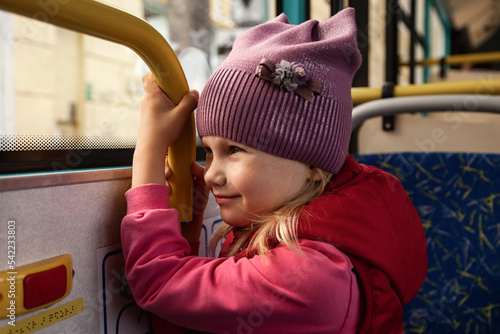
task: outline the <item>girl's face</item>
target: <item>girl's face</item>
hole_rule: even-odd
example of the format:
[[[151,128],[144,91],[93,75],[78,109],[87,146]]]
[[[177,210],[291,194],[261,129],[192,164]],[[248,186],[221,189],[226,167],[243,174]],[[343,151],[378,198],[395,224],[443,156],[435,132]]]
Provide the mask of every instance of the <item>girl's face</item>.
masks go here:
[[[250,225],[257,218],[263,214],[269,213],[285,202],[295,197],[305,189],[312,172],[306,164],[299,162],[274,156],[220,137],[207,136],[202,138],[202,143],[207,152],[204,178],[207,185],[213,193],[220,208],[222,219],[228,224],[239,227]]]

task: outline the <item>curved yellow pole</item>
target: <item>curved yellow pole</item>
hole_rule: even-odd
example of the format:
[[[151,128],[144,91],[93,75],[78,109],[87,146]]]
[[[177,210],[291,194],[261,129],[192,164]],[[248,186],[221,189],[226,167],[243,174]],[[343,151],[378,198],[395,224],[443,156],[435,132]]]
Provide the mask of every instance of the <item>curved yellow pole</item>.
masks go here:
[[[455,94],[466,94],[489,95],[500,95],[500,79],[486,79],[482,80],[449,82],[430,83],[426,84],[399,86],[395,86],[394,91],[394,97],[426,95]],[[373,88],[364,88],[352,88],[351,92],[354,105],[358,105],[363,103],[382,98],[382,89],[377,87]]]
[[[127,12],[96,1],[88,0],[60,0],[49,2],[45,2],[42,8],[40,0],[0,0],[0,9],[5,10],[75,31],[124,45],[135,51],[144,61],[151,71],[157,83],[176,105],[188,91],[188,85],[181,66],[175,54],[168,43],[159,33],[145,21]],[[179,210],[181,217],[181,222],[187,223],[192,221],[193,183],[191,173],[191,165],[195,160],[195,135],[194,116],[192,115],[180,137],[169,149],[169,163],[172,170],[172,175],[170,179],[171,191],[171,205]]]

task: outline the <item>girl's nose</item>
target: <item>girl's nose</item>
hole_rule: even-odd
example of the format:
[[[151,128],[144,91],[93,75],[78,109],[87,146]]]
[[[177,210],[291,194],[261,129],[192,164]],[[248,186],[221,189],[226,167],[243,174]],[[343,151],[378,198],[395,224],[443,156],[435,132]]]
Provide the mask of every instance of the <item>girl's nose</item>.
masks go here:
[[[207,163],[205,167],[205,171],[204,178],[206,185],[211,188],[214,186],[220,186],[226,184],[226,178],[223,166],[219,159],[212,159],[211,161],[207,161]]]

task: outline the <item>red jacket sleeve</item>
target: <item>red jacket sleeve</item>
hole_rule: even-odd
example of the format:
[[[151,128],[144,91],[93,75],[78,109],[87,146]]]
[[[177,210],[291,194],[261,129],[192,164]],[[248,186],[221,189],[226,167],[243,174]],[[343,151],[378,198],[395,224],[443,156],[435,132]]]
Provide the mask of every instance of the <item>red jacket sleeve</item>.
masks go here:
[[[190,246],[180,233],[179,217],[177,211],[169,208],[168,199],[169,188],[161,185],[146,185],[131,189],[127,194],[128,211],[121,228],[122,243],[126,264],[126,273],[128,282],[139,306],[173,323],[189,328],[215,333],[257,332],[262,333],[333,333],[355,331],[359,315],[359,291],[350,261],[343,253],[330,244],[304,239],[299,240],[305,256],[294,253],[284,246],[278,246],[270,251],[267,260],[258,255],[250,259],[222,258],[217,259],[190,256]]]

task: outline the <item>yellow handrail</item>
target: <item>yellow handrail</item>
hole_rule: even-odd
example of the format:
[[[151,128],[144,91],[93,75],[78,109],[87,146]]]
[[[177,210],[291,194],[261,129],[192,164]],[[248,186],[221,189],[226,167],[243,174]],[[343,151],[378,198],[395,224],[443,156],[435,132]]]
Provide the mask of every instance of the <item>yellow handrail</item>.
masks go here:
[[[63,1],[52,1],[49,7],[42,8],[39,0],[0,0],[0,9],[8,11],[82,33],[124,45],[136,52],[144,61],[151,71],[157,83],[173,102],[177,104],[189,89],[181,66],[174,52],[163,36],[145,21],[127,12],[93,0]],[[172,170],[172,175],[170,179],[171,193],[171,205],[179,210],[181,217],[181,222],[192,222],[193,183],[191,173],[191,165],[195,160],[195,149],[196,141],[195,137],[194,114],[190,119],[179,138],[169,149],[168,161]]]
[[[452,94],[466,94],[489,95],[500,95],[500,79],[486,79],[482,80],[432,83],[415,85],[395,86],[394,89],[394,97],[427,95]],[[351,92],[354,105],[358,105],[363,103],[382,98],[382,89],[378,87],[371,88],[365,87],[359,88],[352,88]]]
[[[487,63],[500,62],[500,52],[486,52],[484,53],[478,53],[455,55],[451,55],[444,58],[444,63],[447,65],[458,65],[467,63],[476,64]],[[437,65],[441,65],[441,58],[434,58],[430,59],[425,59],[415,62],[415,65],[426,66]],[[405,61],[400,63],[400,66],[409,66],[410,62]]]

